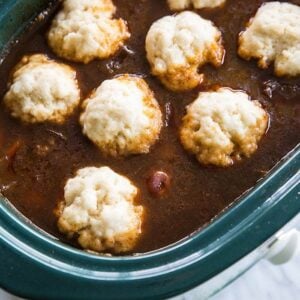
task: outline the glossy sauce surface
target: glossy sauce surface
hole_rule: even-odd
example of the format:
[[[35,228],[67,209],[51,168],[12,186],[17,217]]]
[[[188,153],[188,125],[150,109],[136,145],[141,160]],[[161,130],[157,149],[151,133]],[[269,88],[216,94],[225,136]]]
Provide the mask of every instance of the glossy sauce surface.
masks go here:
[[[222,30],[226,52],[225,64],[218,69],[206,65],[203,70],[207,78],[201,87],[190,92],[174,93],[165,89],[156,78],[151,76],[144,49],[145,37],[152,23],[159,18],[171,13],[164,0],[114,0],[118,9],[117,15],[127,20],[132,36],[127,45],[112,58],[102,61],[95,61],[86,65],[71,63],[57,58],[47,46],[45,35],[49,27],[52,16],[59,7],[55,1],[48,20],[36,22],[17,44],[12,49],[0,67],[0,99],[5,94],[10,71],[23,55],[34,53],[46,53],[53,58],[71,65],[77,70],[83,99],[104,80],[124,73],[141,74],[153,90],[164,114],[164,126],[159,140],[148,155],[141,155],[118,159],[104,158],[90,141],[82,135],[78,120],[80,108],[61,126],[51,124],[25,125],[10,117],[2,103],[0,111],[0,188],[2,193],[27,217],[34,223],[51,234],[65,241],[64,237],[58,232],[56,225],[57,220],[54,211],[59,201],[63,199],[63,189],[67,179],[74,176],[77,169],[88,166],[110,166],[113,170],[130,178],[141,191],[141,196],[138,202],[144,206],[146,211],[142,236],[133,253],[147,252],[173,243],[191,234],[209,222],[266,174],[279,160],[300,142],[300,79],[275,78],[272,74],[272,67],[268,70],[258,69],[255,62],[246,62],[236,55],[238,33],[245,28],[246,23],[264,1],[228,0],[226,6],[218,9],[196,11],[202,16],[213,21]],[[178,131],[186,106],[194,100],[200,90],[207,90],[217,86],[226,86],[247,91],[252,98],[260,101],[271,116],[270,129],[259,145],[259,149],[250,159],[246,159],[229,168],[204,167],[199,164],[194,157],[186,153],[179,142]],[[148,187],[152,174],[158,170],[167,173],[170,178],[166,192],[157,198]],[[300,0],[287,1],[300,5]]]

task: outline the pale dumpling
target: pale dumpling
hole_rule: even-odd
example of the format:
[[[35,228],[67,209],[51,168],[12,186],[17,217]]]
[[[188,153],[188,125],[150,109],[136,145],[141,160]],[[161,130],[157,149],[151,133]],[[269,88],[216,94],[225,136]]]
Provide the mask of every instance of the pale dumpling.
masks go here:
[[[95,59],[105,59],[115,54],[130,36],[126,22],[122,19],[115,19],[113,16],[116,10],[111,0],[86,0],[82,1],[76,0],[65,0],[63,3],[63,8],[54,19],[48,34],[48,42],[53,51],[59,56],[69,60],[77,62],[88,63]]]
[[[195,13],[187,11],[176,15],[163,17],[154,23],[151,27],[146,38],[146,46],[147,58],[151,66],[152,74],[158,77],[167,88],[174,91],[182,91],[192,89],[199,85],[203,80],[204,75],[199,70],[200,66],[210,63],[217,67],[222,65],[225,52],[222,43],[222,35],[218,28],[210,21],[204,19]]]
[[[12,116],[28,123],[39,123],[47,121],[58,123],[63,123],[68,115],[70,115],[78,105],[80,101],[80,92],[76,77],[76,71],[64,64],[56,62],[41,54],[37,54],[29,56],[25,56],[17,66],[14,71],[6,94],[4,98],[4,103],[10,112]]]
[[[228,88],[221,88],[216,91],[206,92],[201,92],[196,100],[187,107],[187,111],[184,117],[180,132],[181,141],[185,149],[194,154],[200,163],[206,165],[210,164],[222,167],[230,166],[236,161],[244,157],[249,157],[257,150],[259,142],[265,133],[268,127],[269,118],[267,112],[263,109],[258,101],[251,101],[249,96],[245,92],[232,90]]]
[[[239,37],[239,55],[248,60],[252,58],[258,59],[258,65],[262,68],[268,68],[273,61],[276,76],[296,76],[300,75],[300,6],[293,4],[275,1],[266,3],[261,6],[253,19],[251,19],[247,28]]]
[[[135,204],[135,201],[139,191],[127,178],[118,174],[108,167],[95,168],[97,167],[87,167],[77,171],[76,176],[68,180],[64,189],[64,200],[60,204],[58,226],[59,230],[70,238],[77,237],[80,245],[85,249],[100,252],[110,251],[115,253],[119,253],[129,251],[134,247],[142,231],[143,211],[143,207]]]
[[[113,79],[104,81],[92,94],[89,98],[84,101],[84,110],[81,116],[80,120],[84,133],[91,141],[95,143],[104,154],[113,156],[148,153],[152,145],[158,140],[160,131],[162,126],[162,114],[158,103],[149,87],[143,79],[132,75],[124,75]]]

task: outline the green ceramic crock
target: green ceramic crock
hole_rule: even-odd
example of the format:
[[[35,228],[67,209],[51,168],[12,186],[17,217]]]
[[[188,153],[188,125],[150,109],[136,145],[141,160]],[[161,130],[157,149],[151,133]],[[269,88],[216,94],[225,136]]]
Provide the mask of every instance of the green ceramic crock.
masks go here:
[[[262,244],[300,212],[299,178],[300,158],[300,147],[297,147],[262,181],[250,192],[203,230],[171,246],[154,252],[132,257],[106,257],[90,254],[65,245],[36,227],[12,207],[6,199],[0,196],[0,286],[10,292],[23,297],[33,299],[131,299],[161,299],[182,293],[207,281],[235,263]],[[27,25],[47,4],[48,0],[0,0],[0,52],[4,52],[11,41],[18,37]]]

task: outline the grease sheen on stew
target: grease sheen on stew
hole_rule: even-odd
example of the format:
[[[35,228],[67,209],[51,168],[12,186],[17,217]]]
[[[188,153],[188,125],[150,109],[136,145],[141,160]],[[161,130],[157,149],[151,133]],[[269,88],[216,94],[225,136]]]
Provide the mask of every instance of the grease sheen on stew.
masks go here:
[[[51,124],[25,125],[11,118],[2,103],[0,113],[0,188],[2,193],[27,217],[34,223],[51,234],[69,243],[58,231],[56,226],[57,218],[54,213],[59,201],[63,199],[63,189],[67,179],[74,176],[77,169],[89,166],[109,166],[115,171],[128,177],[141,189],[140,204],[144,205],[146,211],[142,236],[132,253],[145,252],[157,249],[175,242],[191,234],[209,222],[264,176],[279,160],[300,142],[300,79],[275,78],[272,74],[272,68],[265,70],[258,69],[255,62],[247,62],[237,57],[237,37],[249,19],[264,1],[228,0],[225,7],[212,10],[197,11],[200,15],[213,21],[222,30],[226,51],[225,64],[219,70],[207,65],[203,68],[206,78],[204,85],[190,92],[174,93],[165,89],[158,80],[150,75],[150,69],[145,56],[144,43],[148,29],[155,20],[171,13],[164,0],[114,0],[118,10],[117,15],[127,20],[132,36],[125,48],[121,50],[112,58],[83,65],[58,59],[47,46],[45,35],[49,27],[52,16],[60,7],[56,0],[49,8],[49,14],[45,19],[34,22],[18,43],[15,44],[0,67],[0,99],[5,95],[10,71],[24,54],[45,53],[50,57],[71,65],[77,70],[83,99],[104,80],[124,73],[141,74],[153,90],[164,113],[164,126],[159,140],[148,155],[140,155],[127,158],[104,158],[90,141],[82,135],[78,120],[80,109],[75,112],[64,125],[60,126]],[[258,151],[249,159],[244,160],[229,168],[204,167],[199,164],[194,157],[185,152],[179,141],[178,130],[187,105],[193,101],[200,90],[208,90],[217,86],[226,86],[247,91],[253,99],[258,99],[269,113],[271,118],[270,129],[260,143]],[[154,172],[166,172],[169,177],[164,184],[165,190],[157,197],[148,186],[153,180]],[[300,0],[287,1],[300,5]]]

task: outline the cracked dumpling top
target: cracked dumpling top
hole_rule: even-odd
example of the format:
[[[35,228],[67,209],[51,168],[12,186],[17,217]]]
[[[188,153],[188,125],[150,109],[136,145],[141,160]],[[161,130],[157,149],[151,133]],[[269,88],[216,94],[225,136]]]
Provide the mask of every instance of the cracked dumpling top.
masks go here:
[[[86,0],[82,1],[76,0],[65,0],[63,3],[63,8],[54,19],[48,34],[48,42],[53,51],[59,56],[69,60],[77,62],[88,63],[95,59],[105,59],[115,54],[118,50],[130,36],[126,22],[122,19],[114,19],[113,15],[116,9],[111,0]]]
[[[228,88],[221,88],[216,91],[200,93],[198,97],[192,104],[187,107],[187,112],[183,119],[183,123],[180,132],[181,141],[186,150],[196,155],[199,162],[205,165],[210,164],[226,167],[232,165],[235,161],[240,159],[244,156],[248,157],[256,151],[258,147],[258,143],[267,130],[269,117],[258,101],[251,101],[245,92],[235,91]]]
[[[208,8],[213,8],[221,6],[224,4],[225,4],[226,0],[168,0],[168,3],[171,10],[183,10],[188,8],[191,6],[192,6],[197,9]]]
[[[277,2],[268,2],[261,6],[253,19],[251,19],[247,28],[244,32],[241,33],[239,40],[239,55],[247,60],[253,58],[259,59],[258,63],[261,68],[267,68],[274,60],[275,74],[279,76],[296,76],[300,74],[300,7],[293,4]]]
[[[56,123],[63,123],[66,117],[71,114],[80,101],[80,92],[76,77],[76,72],[70,67],[64,64],[56,62],[41,54],[36,54],[29,56],[24,56],[21,61],[16,67],[9,84],[9,88],[4,98],[4,103],[11,113],[12,116],[28,123],[38,123],[48,121]]]
[[[116,8],[113,3],[112,0],[65,0],[64,3],[64,12],[67,13],[77,10],[88,12],[89,12],[96,15],[97,14],[101,15],[105,17],[112,18],[115,12],[116,12]]]
[[[192,12],[186,11],[173,16],[167,16],[155,22],[151,27],[146,38],[146,45],[147,57],[151,67],[153,75],[157,75],[164,85],[171,90],[176,91],[188,90],[194,88],[202,82],[203,78],[203,74],[199,74],[198,68],[207,63],[212,63],[215,67],[222,65],[225,52],[222,43],[221,32],[216,28],[212,22],[204,19],[198,15]]]
[[[155,143],[159,136],[162,124],[162,114],[159,106],[152,92],[144,80],[138,77],[131,75],[124,75],[114,79],[104,81],[88,99],[84,103],[84,111],[81,116],[80,121],[82,125],[84,134],[92,141],[96,144],[103,153],[114,156],[147,153],[150,151],[150,147]]]
[[[64,201],[60,203],[58,226],[61,232],[65,233],[70,237],[78,237],[79,244],[85,249],[99,252],[110,251],[117,253],[129,251],[134,247],[141,232],[143,210],[142,206],[135,205],[135,200],[138,194],[138,189],[126,178],[116,173],[108,167],[88,167],[78,170],[74,178],[69,179],[66,184],[64,190]]]

